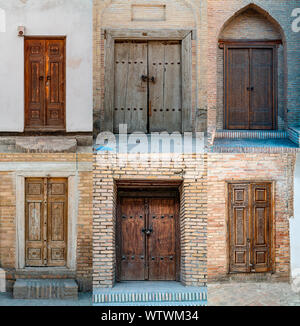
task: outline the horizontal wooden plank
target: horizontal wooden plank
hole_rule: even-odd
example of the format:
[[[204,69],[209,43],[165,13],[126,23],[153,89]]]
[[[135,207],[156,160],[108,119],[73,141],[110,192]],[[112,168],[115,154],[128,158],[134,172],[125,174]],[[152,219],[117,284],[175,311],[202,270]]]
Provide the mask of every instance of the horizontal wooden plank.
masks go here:
[[[106,29],[104,34],[107,38],[108,33],[113,39],[132,39],[155,40],[181,40],[185,38],[192,30],[164,29],[155,29],[151,30],[145,29]]]

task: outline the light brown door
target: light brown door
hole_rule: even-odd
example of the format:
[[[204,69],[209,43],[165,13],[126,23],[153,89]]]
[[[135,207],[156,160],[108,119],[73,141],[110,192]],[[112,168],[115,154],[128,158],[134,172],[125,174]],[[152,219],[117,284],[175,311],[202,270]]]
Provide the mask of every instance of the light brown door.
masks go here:
[[[176,199],[172,198],[121,198],[120,201],[118,221],[117,257],[118,265],[118,278],[120,281],[161,280],[177,280],[178,276],[178,259],[179,261],[178,245],[176,238],[177,231],[176,224],[178,217],[178,204]]]
[[[67,196],[68,190],[67,183],[67,179],[59,178],[27,178],[25,184],[26,197],[25,218],[25,248],[26,266],[31,267],[47,267],[66,266],[67,254],[67,207],[68,203]]]
[[[228,129],[275,129],[276,125],[275,105],[276,95],[274,91],[275,79],[275,71],[274,60],[275,52],[274,48],[248,48],[244,47],[234,48],[226,48],[225,65],[225,100],[226,122],[225,127]]]
[[[137,132],[149,133],[150,132],[161,132],[166,131],[170,133],[177,131],[182,132],[182,87],[181,48],[181,43],[174,41],[170,42],[154,41],[117,41],[115,44],[115,58],[114,71],[115,75],[114,98],[114,132],[119,134],[119,124],[127,124],[128,133]]]
[[[229,184],[229,230],[230,264],[230,272],[242,272],[246,273],[255,272],[268,272],[271,268],[271,184],[267,183],[254,183],[249,184]]]
[[[26,38],[25,41],[25,129],[54,130],[64,130],[65,126],[65,39],[36,39]]]

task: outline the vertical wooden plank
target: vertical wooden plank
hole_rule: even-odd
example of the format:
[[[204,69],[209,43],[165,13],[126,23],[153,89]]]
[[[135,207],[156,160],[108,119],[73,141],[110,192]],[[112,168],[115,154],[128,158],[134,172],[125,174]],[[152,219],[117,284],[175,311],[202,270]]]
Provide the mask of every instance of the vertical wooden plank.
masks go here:
[[[229,228],[230,258],[230,272],[250,272],[249,266],[250,256],[250,252],[249,223],[249,185],[245,184],[229,184]]]
[[[174,281],[176,280],[176,216],[175,199],[163,198],[161,199],[149,199],[149,227],[152,232],[148,237],[149,267],[149,280],[153,281],[157,280]]]
[[[151,105],[150,116],[150,132],[157,132],[166,131],[170,133],[177,131],[178,132],[182,132],[182,96],[181,73],[181,45],[179,41],[159,42],[153,42],[149,42],[149,100]]]
[[[67,227],[68,221],[67,217],[68,213],[68,184],[67,179],[63,178],[58,178],[52,179],[52,178],[48,180],[48,203],[47,207],[48,217],[48,223],[47,227],[48,235],[47,239],[48,257],[48,266],[57,267],[62,267],[66,266],[67,262]]]
[[[182,128],[183,132],[191,132],[192,130],[192,72],[192,33],[189,33],[182,41],[182,111]]]
[[[271,184],[261,183],[251,184],[251,196],[252,200],[251,204],[252,206],[251,210],[252,212],[251,216],[252,222],[251,235],[252,239],[252,253],[251,257],[252,271],[259,272],[268,272],[271,267],[271,222]]]
[[[127,124],[127,129],[128,133],[139,132],[147,133],[147,78],[143,80],[142,76],[147,76],[147,43],[145,42],[124,41],[124,42],[115,42],[115,67],[114,112],[114,132],[119,133],[119,124]]]
[[[273,70],[274,72],[273,63],[273,48],[258,48],[256,49],[251,49],[252,53],[251,64],[251,99],[250,122],[250,129],[273,129],[275,124],[274,121],[275,114],[274,110],[273,89]]]
[[[40,127],[44,127],[45,104],[44,100],[45,96],[44,92],[45,92],[44,86],[45,80],[45,64],[44,60],[45,52],[45,41],[43,40],[25,39],[25,99],[25,128]]]
[[[45,127],[51,127],[57,129],[64,129],[65,123],[65,40],[46,40],[46,79],[45,83],[46,89],[46,99],[45,122]]]
[[[113,124],[114,102],[114,54],[115,42],[111,35],[107,32],[105,43],[105,80],[104,85],[105,83],[104,113],[104,119],[99,129],[103,132],[108,131],[113,133]]]
[[[120,257],[118,257],[118,261],[120,261],[120,281],[138,281],[145,280],[145,265],[146,261],[145,244],[145,232],[142,230],[146,228],[145,207],[145,200],[142,198],[120,198],[120,214],[118,217],[118,223],[120,226],[120,237],[118,246],[120,246]]]
[[[226,64],[225,79],[226,113],[227,129],[249,129],[250,95],[250,86],[249,63],[249,49],[245,48],[228,48],[225,53],[227,54],[225,60]]]
[[[44,228],[43,230],[44,222],[44,188],[43,179],[37,178],[33,178],[31,179],[26,179],[25,184],[25,265],[28,267],[39,267],[44,266]]]

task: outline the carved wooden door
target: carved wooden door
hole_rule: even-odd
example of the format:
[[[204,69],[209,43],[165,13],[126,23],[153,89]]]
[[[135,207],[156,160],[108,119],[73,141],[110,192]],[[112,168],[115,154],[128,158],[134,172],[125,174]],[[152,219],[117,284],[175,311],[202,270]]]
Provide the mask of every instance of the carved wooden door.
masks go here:
[[[268,272],[271,268],[271,184],[267,183],[254,183],[248,184],[229,184],[229,235],[230,257],[230,272],[243,272],[247,273],[254,272]]]
[[[26,38],[25,41],[25,130],[33,129],[44,130],[64,130],[65,126],[65,39],[44,39]]]
[[[178,277],[178,261],[179,255],[176,242],[178,211],[178,204],[176,199],[172,198],[124,198],[120,198],[119,212],[117,224],[118,236],[117,243],[118,279],[121,281],[162,280],[176,280]]]
[[[59,178],[27,178],[25,184],[25,250],[26,266],[31,267],[44,267],[48,266],[59,267],[66,266],[67,254],[67,217],[68,211],[67,207],[68,203],[67,196],[68,190],[67,179]]]

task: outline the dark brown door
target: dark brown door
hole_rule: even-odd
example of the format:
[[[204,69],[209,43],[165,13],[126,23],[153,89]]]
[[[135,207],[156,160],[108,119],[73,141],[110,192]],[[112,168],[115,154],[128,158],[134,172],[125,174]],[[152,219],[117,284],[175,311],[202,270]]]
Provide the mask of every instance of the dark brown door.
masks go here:
[[[244,48],[246,47],[236,48],[226,48],[225,62],[225,102],[226,120],[225,127],[228,129],[275,129],[276,125],[275,118],[275,99],[274,86],[275,82],[274,75],[274,54],[275,50],[272,48]]]
[[[181,43],[174,41],[170,42],[154,41],[117,41],[115,44],[115,57],[114,72],[115,76],[114,93],[114,132],[119,134],[119,128],[120,124],[127,124],[127,129],[128,133],[139,132],[159,132],[166,131],[171,133],[176,131],[181,132],[182,128],[182,117],[181,52]]]
[[[270,270],[271,266],[271,184],[265,183],[257,184],[229,184],[229,232],[230,272],[242,272],[246,273],[255,272],[266,272]]]
[[[25,219],[25,248],[26,266],[31,267],[44,267],[48,266],[59,267],[66,266],[67,252],[67,179],[30,178],[26,179],[25,186],[26,196]]]
[[[31,129],[50,130],[63,130],[65,127],[65,40],[61,39],[30,39],[25,39],[25,126],[27,130]]]
[[[178,264],[178,260],[179,256],[177,248],[176,235],[176,225],[178,217],[178,204],[176,199],[172,198],[120,198],[118,222],[118,237],[117,241],[118,263],[118,280],[123,281],[154,280],[177,280]]]

